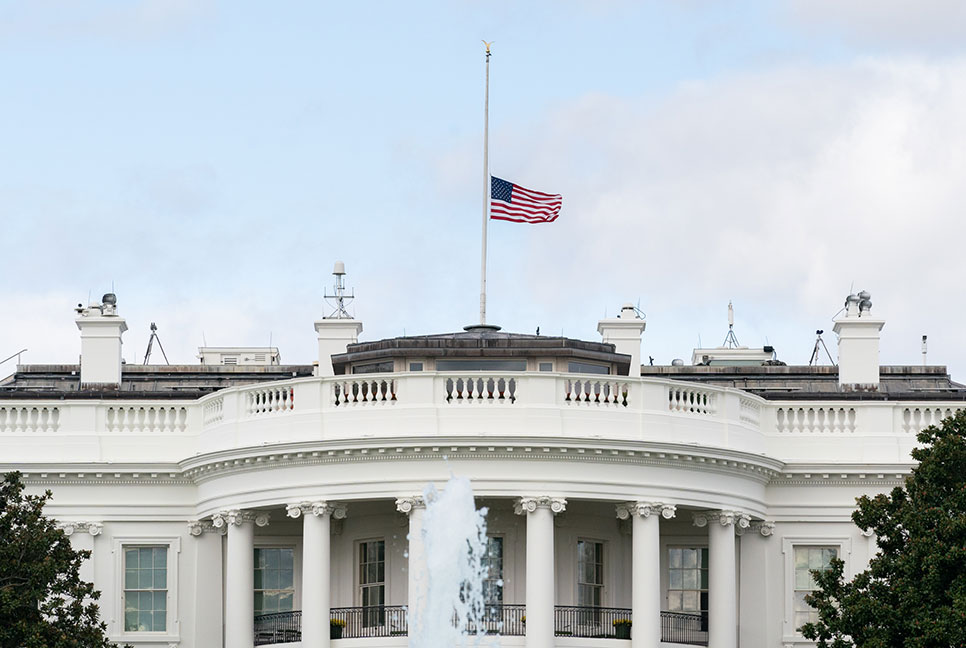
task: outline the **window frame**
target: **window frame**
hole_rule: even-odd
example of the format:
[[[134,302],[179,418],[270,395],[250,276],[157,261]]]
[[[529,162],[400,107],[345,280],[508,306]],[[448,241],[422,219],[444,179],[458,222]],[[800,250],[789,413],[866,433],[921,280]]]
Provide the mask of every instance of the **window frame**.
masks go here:
[[[292,599],[293,611],[300,610],[301,606],[300,596],[301,588],[301,582],[300,578],[301,574],[300,547],[295,542],[279,539],[277,542],[258,539],[262,541],[254,543],[253,550],[253,562],[255,550],[274,549],[285,549],[292,550],[293,554],[293,578],[292,585],[293,595]],[[253,586],[253,607],[254,605],[254,591],[265,591],[265,588],[258,590]],[[257,567],[257,563],[254,563],[253,570],[253,584],[254,582],[254,572]],[[264,614],[273,614],[270,612],[264,612]]]
[[[671,610],[670,601],[670,591],[697,591],[700,605],[701,592],[707,592],[709,609],[710,609],[710,587],[706,589],[700,587],[701,583],[700,576],[702,570],[709,572],[709,585],[710,583],[710,548],[706,539],[698,542],[678,542],[676,538],[671,538],[663,547],[661,562],[661,572],[663,603],[662,608],[670,612],[686,614],[710,614],[708,610]],[[670,574],[672,568],[670,562],[670,553],[671,549],[680,549],[697,550],[700,556],[702,551],[708,552],[708,565],[691,568],[673,568],[676,569],[697,569],[698,577],[698,589],[672,588]]]
[[[181,551],[181,536],[115,536],[113,540],[114,568],[115,573],[113,602],[114,612],[109,624],[109,640],[118,643],[134,643],[138,642],[171,643],[180,642],[180,618],[178,612],[178,561]],[[167,547],[166,568],[166,629],[162,631],[126,631],[124,626],[125,558],[125,549]]]
[[[576,607],[581,606],[580,599],[581,574],[580,573],[580,553],[579,546],[581,542],[587,542],[601,545],[601,578],[602,582],[599,585],[601,602],[599,606],[586,606],[589,607],[608,607],[609,598],[608,577],[607,571],[608,565],[608,544],[606,540],[598,538],[578,536],[574,544],[574,596],[573,600]]]
[[[795,626],[794,615],[795,572],[794,549],[798,547],[811,547],[834,548],[838,550],[838,558],[844,561],[844,576],[846,580],[851,579],[851,538],[846,536],[784,536],[782,540],[782,550],[784,567],[783,598],[783,642],[803,642],[804,638]]]
[[[390,544],[386,542],[386,536],[373,536],[369,537],[365,537],[355,540],[353,548],[353,560],[352,564],[354,585],[353,599],[355,607],[362,607],[362,586],[360,569],[361,563],[361,545],[371,542],[383,542],[384,552],[383,556],[384,572],[384,577],[382,584],[384,591],[384,601],[383,606],[390,606],[388,602],[390,593]]]

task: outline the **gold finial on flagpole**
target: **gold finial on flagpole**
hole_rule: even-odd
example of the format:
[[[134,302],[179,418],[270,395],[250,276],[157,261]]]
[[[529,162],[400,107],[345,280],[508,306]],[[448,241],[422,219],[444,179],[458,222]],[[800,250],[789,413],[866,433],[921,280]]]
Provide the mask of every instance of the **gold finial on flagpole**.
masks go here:
[[[490,57],[490,51],[491,45],[495,42],[488,42],[484,40],[481,41],[485,44],[486,55]]]

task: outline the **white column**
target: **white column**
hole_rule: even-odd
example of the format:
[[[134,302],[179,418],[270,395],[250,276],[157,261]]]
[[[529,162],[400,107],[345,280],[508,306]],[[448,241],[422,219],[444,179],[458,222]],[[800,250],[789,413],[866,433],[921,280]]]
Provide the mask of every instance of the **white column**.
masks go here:
[[[196,539],[194,550],[195,562],[193,570],[194,574],[194,596],[195,606],[193,631],[189,630],[193,636],[195,646],[211,646],[217,648],[223,645],[222,605],[211,605],[211,601],[220,602],[223,596],[223,577],[222,538],[227,528],[216,529],[211,521],[193,521],[188,523],[188,533]]]
[[[630,502],[617,506],[617,516],[621,519],[632,518],[632,615],[631,648],[657,648],[661,643],[660,533],[659,518],[670,519],[675,516],[675,506],[652,502]]]
[[[297,518],[304,515],[303,528],[302,577],[302,646],[306,648],[330,648],[330,594],[331,550],[330,527],[331,518],[341,519],[345,517],[347,507],[324,501],[294,504],[287,506],[288,517]]]
[[[423,519],[426,506],[424,498],[420,496],[398,498],[395,502],[398,511],[408,515],[409,519],[408,550],[408,596],[407,603],[408,609],[409,637],[420,636],[422,615],[421,613],[426,603],[427,583],[425,549],[423,534]]]
[[[268,514],[233,509],[221,512],[212,518],[214,526],[218,528],[227,527],[226,591],[225,628],[226,648],[251,648],[254,644],[254,525],[265,526],[268,522]]]
[[[515,505],[515,513],[527,516],[526,559],[526,639],[525,644],[527,648],[554,648],[555,567],[554,556],[554,533],[553,516],[565,510],[567,500],[546,496],[519,498]]]
[[[709,648],[736,648],[737,640],[737,622],[735,540],[735,527],[747,528],[750,524],[750,517],[736,511],[711,511],[695,515],[694,521],[697,526],[708,526],[709,548]]]
[[[69,537],[72,548],[76,550],[91,551],[90,557],[82,562],[79,571],[80,579],[87,582],[94,582],[94,538],[102,533],[103,526],[100,522],[80,521],[73,521],[69,522],[58,522],[57,526]]]

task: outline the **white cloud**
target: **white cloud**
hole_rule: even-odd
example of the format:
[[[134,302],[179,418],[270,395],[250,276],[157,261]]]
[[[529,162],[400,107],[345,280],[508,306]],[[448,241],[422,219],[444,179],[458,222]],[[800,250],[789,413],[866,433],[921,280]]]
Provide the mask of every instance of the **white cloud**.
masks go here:
[[[960,0],[870,0],[793,0],[787,7],[791,18],[799,25],[812,29],[833,28],[844,36],[861,44],[882,45],[892,48],[911,45],[918,48],[941,49],[951,46],[960,48],[966,35],[966,5]]]
[[[640,101],[593,95],[561,108],[543,123],[495,133],[494,143],[509,179],[564,193],[565,209],[556,225],[511,233],[529,241],[525,278],[512,287],[516,304],[538,299],[551,312],[571,312],[566,325],[591,332],[597,303],[614,308],[623,300],[640,296],[653,324],[648,341],[656,356],[685,355],[702,331],[716,345],[724,332],[724,306],[731,297],[739,300],[747,331],[759,338],[742,341],[760,345],[765,334],[791,362],[806,362],[816,328],[826,328],[850,287],[871,290],[877,313],[888,318],[883,340],[883,363],[917,363],[919,335],[926,332],[934,342],[932,360],[966,370],[966,352],[958,338],[966,306],[955,302],[962,289],[962,242],[966,236],[966,152],[966,60],[939,63],[863,61],[840,67],[778,67],[763,73],[681,85],[670,97]]]

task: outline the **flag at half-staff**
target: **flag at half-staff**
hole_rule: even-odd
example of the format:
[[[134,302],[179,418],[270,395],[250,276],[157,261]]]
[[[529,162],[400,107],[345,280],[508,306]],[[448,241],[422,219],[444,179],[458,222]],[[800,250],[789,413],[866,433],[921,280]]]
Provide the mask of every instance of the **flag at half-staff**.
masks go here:
[[[491,175],[490,218],[523,223],[541,223],[552,222],[558,217],[562,204],[562,196],[558,194],[551,194],[532,190]]]

